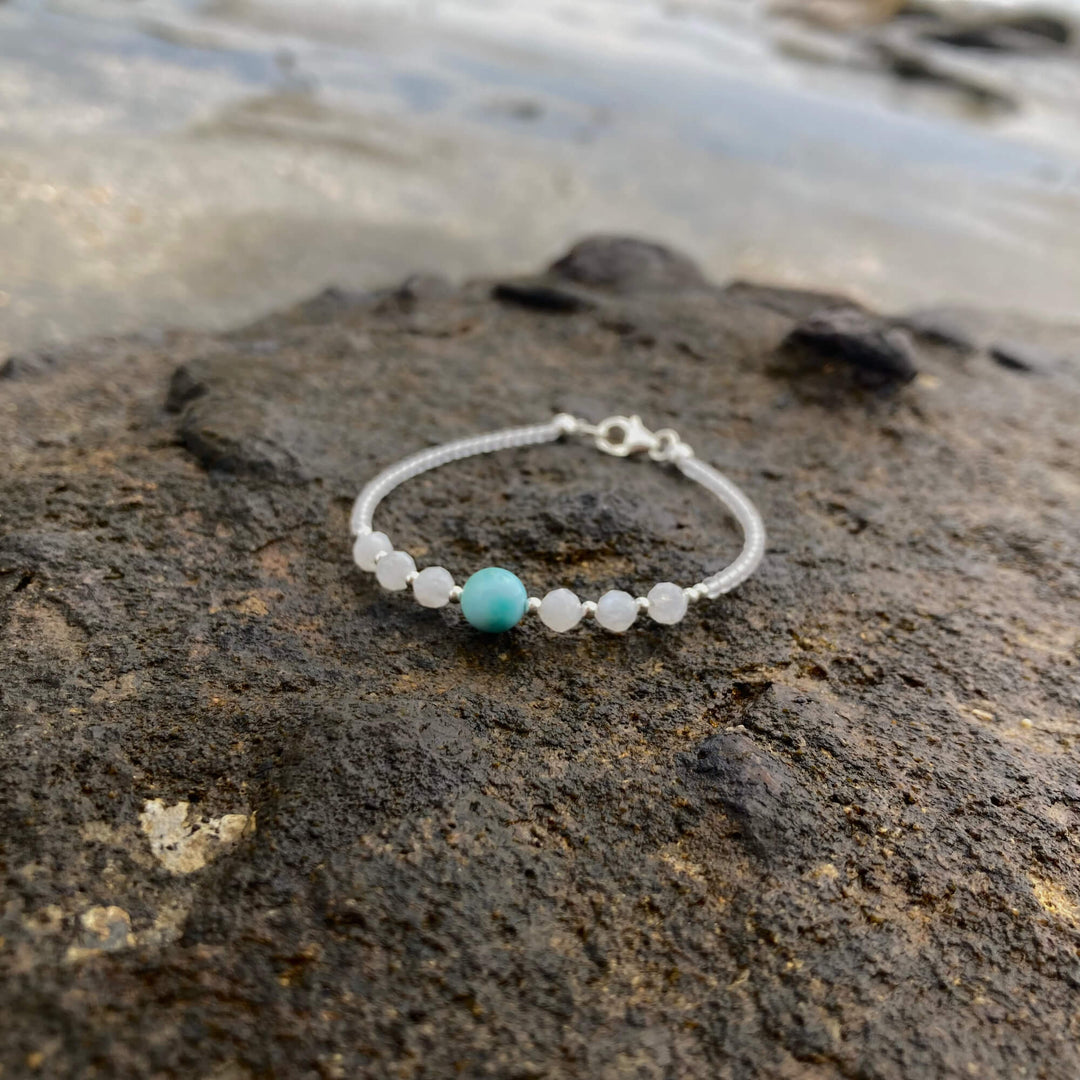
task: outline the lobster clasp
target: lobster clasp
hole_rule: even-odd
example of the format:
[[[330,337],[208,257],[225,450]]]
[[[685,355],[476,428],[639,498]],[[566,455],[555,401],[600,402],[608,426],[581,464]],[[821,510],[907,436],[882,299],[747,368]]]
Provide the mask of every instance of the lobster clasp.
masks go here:
[[[595,444],[597,448],[609,454],[620,457],[626,457],[636,452],[656,450],[658,443],[657,436],[644,425],[639,416],[611,416],[597,425],[595,431]]]

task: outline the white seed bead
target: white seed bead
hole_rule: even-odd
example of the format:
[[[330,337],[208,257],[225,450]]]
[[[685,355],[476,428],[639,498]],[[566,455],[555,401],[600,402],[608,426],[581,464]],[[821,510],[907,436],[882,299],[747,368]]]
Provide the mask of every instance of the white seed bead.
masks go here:
[[[407,588],[409,575],[415,571],[415,564],[413,559],[407,552],[395,550],[379,559],[375,569],[376,577],[380,585],[391,591],[399,591]]]
[[[394,549],[387,535],[381,532],[373,532],[366,534],[362,534],[356,538],[353,549],[353,557],[356,564],[362,569],[369,572],[375,571],[379,554],[389,553]]]
[[[540,604],[538,613],[541,620],[549,629],[558,632],[565,632],[574,628],[584,616],[585,610],[579,598],[569,589],[559,588],[547,593]]]
[[[595,617],[597,622],[607,630],[618,633],[626,630],[632,625],[638,615],[638,607],[634,597],[622,590],[611,590],[604,594],[597,603]]]
[[[654,621],[667,625],[675,624],[685,616],[688,606],[688,599],[683,588],[671,582],[662,582],[655,585],[648,594],[649,606],[649,614]]]
[[[440,566],[429,566],[421,570],[416,576],[412,584],[414,596],[418,603],[427,608],[440,608],[450,603],[451,593],[455,586],[453,578],[449,571]]]

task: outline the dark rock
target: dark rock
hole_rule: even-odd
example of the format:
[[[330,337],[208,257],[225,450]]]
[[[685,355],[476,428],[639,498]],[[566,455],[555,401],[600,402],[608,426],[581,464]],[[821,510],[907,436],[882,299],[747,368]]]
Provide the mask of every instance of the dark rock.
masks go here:
[[[851,307],[851,302],[842,296],[811,290],[779,287],[744,281],[735,281],[724,287],[724,294],[743,303],[752,303],[793,319],[803,320],[824,309]]]
[[[1054,16],[1031,13],[957,22],[927,29],[923,35],[928,39],[956,47],[986,51],[1030,54],[1056,50],[1068,45],[1072,37],[1072,29],[1065,20]]]
[[[1018,107],[1017,99],[1003,90],[999,84],[963,66],[943,60],[931,45],[914,35],[893,35],[879,34],[872,39],[873,51],[879,64],[894,76],[909,82],[926,83],[964,99],[986,113],[1003,114],[1014,112]]]
[[[165,403],[166,410],[173,413],[179,412],[188,404],[208,391],[208,385],[193,368],[191,364],[184,364],[177,368],[170,381]]]
[[[689,766],[708,788],[708,797],[721,803],[737,823],[739,834],[753,852],[767,858],[786,853],[793,847],[800,831],[812,837],[820,831],[822,808],[816,806],[813,797],[797,780],[782,760],[756,744],[743,729],[730,729],[709,737],[699,747]]]
[[[538,310],[556,313],[571,313],[586,310],[596,306],[596,302],[581,292],[554,285],[542,279],[522,279],[499,282],[494,286],[493,295],[496,299],[517,304]]]
[[[685,256],[656,243],[617,236],[595,236],[579,242],[564,256],[551,265],[549,272],[557,277],[591,287],[616,291],[631,292],[664,289],[704,288],[707,284],[698,266]]]
[[[910,337],[904,330],[877,316],[853,307],[838,307],[818,311],[797,325],[786,338],[783,347],[787,352],[802,361],[808,369],[816,372],[840,366],[853,373],[858,381],[869,386],[901,385],[914,379],[917,373],[915,354]]]
[[[192,403],[185,409],[180,434],[183,444],[206,469],[239,475],[250,475],[288,483],[300,482],[311,477],[302,459],[292,445],[302,442],[303,435],[293,420],[285,413],[269,417],[258,404],[246,402],[223,408],[218,400]]]
[[[846,399],[842,418],[763,370],[809,301],[783,290],[720,290],[679,272],[666,288],[625,272],[543,280],[598,300],[567,318],[492,299],[493,281],[415,295],[325,296],[230,335],[179,333],[65,350],[65,368],[0,383],[7,455],[0,481],[0,775],[0,1066],[9,1078],[491,1077],[951,1080],[1031,1074],[1054,1080],[1080,1076],[1075,1032],[1080,860],[1074,717],[1080,678],[1073,614],[1080,599],[1079,370],[1063,363],[1024,379],[942,342],[919,356],[927,379],[886,401]],[[620,638],[590,626],[556,637],[533,620],[494,642],[467,631],[457,610],[427,611],[351,566],[346,515],[357,490],[375,470],[428,443],[546,416],[565,407],[592,416],[639,412],[652,427],[672,426],[755,497],[769,526],[769,554],[758,577],[668,629],[646,620]],[[646,460],[617,461],[575,442],[465,460],[399,489],[377,519],[403,547],[462,576],[485,563],[513,567],[535,592],[563,583],[592,598],[608,587],[694,579],[738,551],[735,527],[700,491]],[[985,340],[1017,339],[1062,356],[1078,352],[1076,333],[1000,322]],[[841,361],[818,340],[811,366],[831,385],[866,358]],[[875,371],[889,324],[864,312]]]
[[[443,275],[428,273],[417,273],[411,275],[395,290],[395,294],[398,299],[409,301],[444,299],[450,296],[454,292],[452,283]]]
[[[46,374],[56,369],[59,361],[56,353],[47,351],[40,351],[10,355],[0,363],[0,379],[32,378]]]
[[[274,313],[253,323],[223,336],[223,340],[235,342],[246,340],[263,341],[272,340],[293,328],[300,326],[324,325],[347,320],[351,314],[370,308],[378,301],[378,294],[328,287],[318,294],[278,313]]]
[[[989,349],[990,356],[1000,366],[1009,370],[1030,373],[1037,373],[1049,370],[1053,365],[1053,360],[1042,350],[1022,342],[1007,341],[994,343]]]
[[[954,349],[958,352],[970,354],[979,350],[980,345],[962,319],[946,309],[930,309],[906,314],[898,323],[916,336],[929,344],[945,346]]]

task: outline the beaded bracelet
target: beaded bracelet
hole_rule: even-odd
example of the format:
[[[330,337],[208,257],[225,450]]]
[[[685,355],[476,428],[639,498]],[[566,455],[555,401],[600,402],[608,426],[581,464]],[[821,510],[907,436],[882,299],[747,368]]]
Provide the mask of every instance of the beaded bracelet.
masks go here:
[[[468,623],[483,631],[498,633],[514,627],[527,613],[536,612],[545,625],[556,632],[568,632],[588,616],[615,634],[628,630],[642,610],[660,624],[675,624],[683,618],[691,601],[716,597],[735,588],[755,571],[764,555],[765,533],[760,515],[748,498],[728,478],[695,457],[692,449],[671,428],[651,432],[637,416],[613,416],[596,425],[562,412],[546,423],[508,429],[455,441],[413,454],[379,474],[364,487],[350,513],[354,560],[361,569],[374,573],[381,586],[396,592],[412,586],[414,597],[424,607],[439,608],[458,601]],[[431,565],[418,571],[409,553],[395,549],[387,535],[373,530],[373,514],[380,501],[398,485],[435,467],[474,455],[556,441],[565,436],[589,437],[598,450],[622,458],[644,450],[653,461],[671,465],[715,495],[737,519],[745,536],[743,550],[731,564],[687,588],[663,581],[638,598],[623,590],[609,590],[596,601],[582,601],[568,588],[556,588],[542,598],[530,597],[521,579],[506,569],[491,566],[475,572],[459,587],[445,568]]]

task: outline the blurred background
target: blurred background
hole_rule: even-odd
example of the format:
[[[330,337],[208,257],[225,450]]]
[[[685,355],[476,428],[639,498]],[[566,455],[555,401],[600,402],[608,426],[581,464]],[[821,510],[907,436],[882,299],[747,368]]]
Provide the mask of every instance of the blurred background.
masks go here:
[[[178,326],[228,328],[334,283],[352,289],[388,284],[417,269],[463,276],[536,269],[586,233],[610,230],[664,241],[693,255],[715,279],[745,278],[836,291],[891,311],[970,305],[1076,322],[1080,292],[1080,0],[1032,4],[995,0],[810,0],[771,4],[743,0],[0,0],[0,354],[95,334]]]

